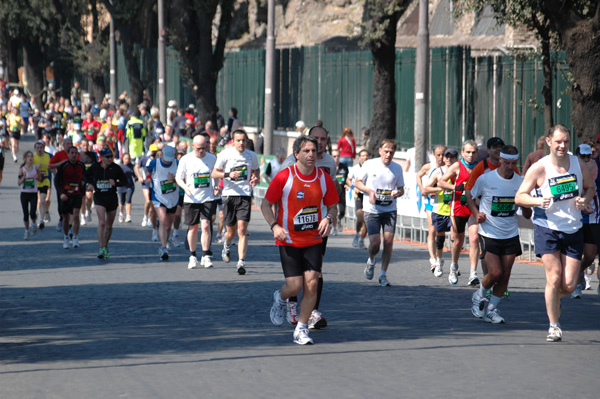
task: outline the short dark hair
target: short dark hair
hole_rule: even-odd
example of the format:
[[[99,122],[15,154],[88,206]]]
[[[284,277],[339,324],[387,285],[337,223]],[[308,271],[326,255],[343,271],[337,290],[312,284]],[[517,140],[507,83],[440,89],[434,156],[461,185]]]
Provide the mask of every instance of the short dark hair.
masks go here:
[[[394,151],[397,149],[397,143],[395,140],[391,139],[384,139],[380,144],[380,148],[382,148],[386,145],[390,145],[393,147]]]
[[[550,128],[548,132],[547,137],[551,138],[554,135],[555,131],[559,131],[560,133],[567,134],[568,134],[570,138],[570,134],[571,135],[570,131],[565,125],[561,124],[556,124]]]
[[[69,147],[69,148],[67,152],[70,152],[73,148],[77,153],[78,151],[77,147],[73,146]]]
[[[361,156],[363,152],[366,152],[367,153],[367,157],[371,156],[370,155],[368,151],[369,150],[363,149],[361,150],[360,150],[358,154],[360,158],[360,156]]]
[[[246,131],[242,129],[235,129],[232,134],[232,138],[237,134],[243,134],[247,140],[248,138],[248,136]]]
[[[318,148],[318,144],[317,140],[313,137],[312,136],[300,135],[294,142],[292,147],[293,151],[294,154],[299,153],[302,147],[306,142],[310,142],[314,144],[316,148]]]

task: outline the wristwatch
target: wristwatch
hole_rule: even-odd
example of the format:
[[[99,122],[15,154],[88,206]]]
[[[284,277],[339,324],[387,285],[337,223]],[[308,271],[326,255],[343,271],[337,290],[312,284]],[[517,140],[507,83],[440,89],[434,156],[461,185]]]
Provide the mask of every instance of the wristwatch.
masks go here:
[[[328,220],[329,218],[329,223],[331,224],[333,223],[332,218],[332,216],[328,214],[326,217]]]

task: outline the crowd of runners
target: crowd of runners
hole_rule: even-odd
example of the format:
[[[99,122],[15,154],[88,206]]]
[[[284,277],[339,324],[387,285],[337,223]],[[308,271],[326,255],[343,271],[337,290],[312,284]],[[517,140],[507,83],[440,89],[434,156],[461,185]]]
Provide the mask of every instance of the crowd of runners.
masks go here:
[[[149,101],[131,109],[125,100],[117,107],[106,104],[81,104],[80,98],[51,97],[42,109],[32,105],[24,94],[15,89],[9,99],[0,98],[3,111],[0,146],[2,171],[6,152],[18,163],[20,135],[31,133],[37,137],[32,150],[23,151],[18,173],[26,241],[51,223],[53,187],[58,210],[57,231],[62,232],[64,249],[79,248],[79,229],[97,217],[98,260],[110,259],[109,244],[115,221],[132,224],[131,205],[136,186],[139,182],[145,202],[141,226],[153,229],[148,238],[157,243],[158,258],[167,262],[172,249],[184,245],[189,252],[188,269],[214,267],[212,246],[222,244],[220,259],[227,264],[234,258],[233,245],[237,234],[237,274],[244,275],[248,267],[246,258],[254,187],[264,178],[269,184],[260,208],[279,249],[285,282],[273,295],[270,320],[279,327],[286,321],[295,326],[293,341],[299,344],[311,344],[308,330],[327,327],[327,321],[319,309],[324,285],[322,267],[329,235],[339,235],[348,197],[354,201],[356,221],[352,247],[366,250],[364,276],[368,281],[374,278],[381,249],[378,283],[382,288],[391,285],[387,274],[392,260],[397,214],[396,199],[405,194],[403,168],[393,160],[398,145],[393,139],[382,140],[375,155],[357,147],[351,128],[345,128],[335,150],[331,150],[331,137],[320,121],[308,130],[303,122],[296,127],[302,134],[294,141],[290,156],[281,148],[262,176],[253,142],[236,118],[237,110],[231,108],[228,122],[219,116],[215,128],[210,120],[203,123],[192,106],[180,110],[170,101],[169,121],[163,124]],[[580,297],[582,289],[588,289],[600,238],[600,221],[598,195],[598,141],[579,144],[574,156],[569,153],[571,134],[565,126],[556,124],[540,142],[539,150],[528,156],[523,177],[517,167],[522,156],[517,148],[496,137],[489,138],[485,149],[468,139],[459,150],[441,144],[432,147],[432,160],[417,173],[417,183],[424,198],[429,227],[428,246],[430,270],[436,278],[444,276],[444,248],[447,232],[451,238],[450,265],[447,271],[448,283],[457,285],[461,276],[459,260],[468,233],[468,285],[474,287],[470,313],[488,323],[506,322],[499,310],[500,301],[507,296],[512,265],[521,252],[518,226],[519,218],[532,219],[535,232],[535,252],[542,260],[546,273],[545,299],[549,322],[548,341],[561,341],[560,301],[563,296]],[[187,231],[182,243],[179,237],[184,224]]]

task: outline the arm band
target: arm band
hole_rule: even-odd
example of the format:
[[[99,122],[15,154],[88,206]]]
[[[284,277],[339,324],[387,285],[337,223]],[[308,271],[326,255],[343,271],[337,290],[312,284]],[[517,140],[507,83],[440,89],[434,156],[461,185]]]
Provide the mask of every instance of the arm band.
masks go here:
[[[224,178],[228,178],[229,176],[229,172],[225,172],[227,173],[224,173]]]
[[[270,229],[273,230],[274,226],[276,226],[278,223],[276,221],[274,222],[270,225]]]

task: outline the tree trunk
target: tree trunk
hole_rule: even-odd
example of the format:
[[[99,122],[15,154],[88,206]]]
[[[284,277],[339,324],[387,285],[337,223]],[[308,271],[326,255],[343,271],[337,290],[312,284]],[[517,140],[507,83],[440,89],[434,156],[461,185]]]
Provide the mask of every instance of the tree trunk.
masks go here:
[[[142,103],[143,97],[143,88],[138,61],[138,57],[134,50],[134,45],[128,28],[123,28],[119,26],[119,31],[121,35],[121,41],[124,55],[124,59],[130,86],[129,96],[131,100],[130,109],[136,109],[138,105]]]
[[[35,99],[35,104],[39,107],[43,107],[42,100],[42,91],[44,87],[44,74],[43,55],[41,47],[37,44],[26,41],[23,46],[23,59],[27,84],[26,93]]]
[[[600,129],[600,40],[598,40],[598,32],[600,28],[600,6],[596,5],[594,18],[584,19],[572,14],[568,17],[565,17],[557,27],[559,31],[562,46],[566,51],[569,70],[573,77],[571,92],[572,105],[570,114],[574,133],[578,138],[580,142],[586,139],[595,139]]]
[[[7,75],[9,82],[17,85],[19,80],[18,75],[18,58],[19,40],[8,40],[8,44],[6,48],[6,61]]]
[[[396,139],[396,112],[395,89],[395,50],[396,28],[398,16],[391,16],[388,27],[385,31],[384,37],[375,45],[371,44],[371,49],[373,60],[373,113],[371,122],[369,128],[370,134],[369,138],[368,151],[372,154],[376,154],[382,140],[387,138]]]
[[[197,51],[191,64],[196,64],[191,72],[194,86],[194,96],[196,101],[198,113],[203,121],[211,120],[216,127],[216,88],[218,72],[214,73],[211,34],[211,25],[207,24],[199,28],[199,35],[197,45]]]
[[[552,89],[553,85],[552,78],[553,73],[550,56],[550,39],[549,32],[547,29],[545,32],[540,34],[542,49],[542,64],[543,68],[544,84],[542,88],[542,93],[544,104],[544,122],[545,132],[548,132],[550,128],[554,125],[553,116],[553,98]]]

